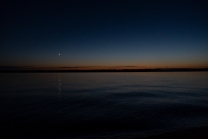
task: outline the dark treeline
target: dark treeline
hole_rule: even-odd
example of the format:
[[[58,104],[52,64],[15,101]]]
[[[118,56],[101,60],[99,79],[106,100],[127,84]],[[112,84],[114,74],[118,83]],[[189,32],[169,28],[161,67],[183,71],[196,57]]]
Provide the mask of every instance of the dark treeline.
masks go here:
[[[159,69],[102,69],[98,70],[100,69],[94,70],[73,70],[75,69],[71,70],[31,70],[33,69],[27,70],[0,70],[0,73],[39,73],[44,72],[42,73],[53,72],[185,72],[202,71],[208,71],[208,68],[173,68],[161,69],[157,68]]]

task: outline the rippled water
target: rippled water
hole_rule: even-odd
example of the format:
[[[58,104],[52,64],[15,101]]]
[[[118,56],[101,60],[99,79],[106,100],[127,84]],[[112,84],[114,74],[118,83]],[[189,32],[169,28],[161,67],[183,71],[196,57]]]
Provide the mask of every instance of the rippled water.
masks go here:
[[[75,137],[85,138],[102,137],[107,138],[114,137],[121,138],[136,137],[153,135],[171,131],[175,131],[192,127],[208,126],[208,72],[163,72],[115,73],[104,72],[102,73],[1,73],[0,83],[0,128],[1,136],[10,136],[12,135],[24,137],[28,136],[53,137],[61,138],[62,137],[77,138]]]

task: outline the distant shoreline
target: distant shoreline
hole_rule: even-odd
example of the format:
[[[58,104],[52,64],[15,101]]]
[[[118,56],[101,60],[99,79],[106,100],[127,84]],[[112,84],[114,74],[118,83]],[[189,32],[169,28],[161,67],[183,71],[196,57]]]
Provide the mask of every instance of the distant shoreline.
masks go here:
[[[48,73],[56,72],[54,73],[61,72],[187,72],[204,71],[208,71],[208,68],[202,68],[198,69],[190,68],[168,68],[166,69],[104,69],[88,70],[38,70],[34,69],[33,71],[33,69],[27,70],[0,70],[0,73],[47,73],[50,72]]]

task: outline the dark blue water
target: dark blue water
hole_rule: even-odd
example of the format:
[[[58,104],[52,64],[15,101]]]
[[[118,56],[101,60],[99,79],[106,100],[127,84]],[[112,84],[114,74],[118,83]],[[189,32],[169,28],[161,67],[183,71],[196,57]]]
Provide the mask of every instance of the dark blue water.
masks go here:
[[[71,138],[125,138],[140,137],[154,135],[172,131],[177,131],[194,127],[208,126],[208,72],[157,72],[147,73],[142,73],[0,73],[0,132],[2,137],[43,137],[52,138],[50,137],[60,138],[64,137]]]

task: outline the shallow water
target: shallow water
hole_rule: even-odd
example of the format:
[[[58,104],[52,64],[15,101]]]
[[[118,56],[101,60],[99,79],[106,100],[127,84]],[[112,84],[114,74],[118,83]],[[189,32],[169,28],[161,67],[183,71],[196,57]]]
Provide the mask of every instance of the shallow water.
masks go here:
[[[53,137],[86,138],[100,137],[107,138],[113,137],[118,138],[122,137],[127,138],[153,135],[171,131],[176,131],[193,127],[208,126],[208,72],[142,72],[134,73],[120,72],[116,73],[104,72],[102,73],[1,73],[0,83],[0,126],[1,136],[11,136],[11,133],[16,136],[20,136],[24,137],[29,136]]]

